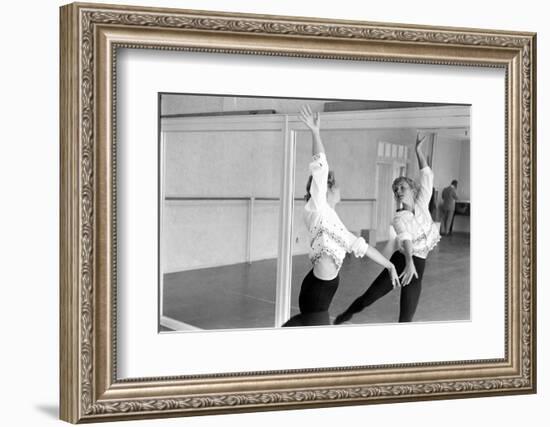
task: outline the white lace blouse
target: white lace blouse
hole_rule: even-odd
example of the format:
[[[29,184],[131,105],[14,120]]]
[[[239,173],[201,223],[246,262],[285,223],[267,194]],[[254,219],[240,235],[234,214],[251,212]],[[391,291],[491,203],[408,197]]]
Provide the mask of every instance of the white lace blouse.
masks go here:
[[[310,236],[310,248],[309,257],[314,266],[324,254],[333,260],[337,268],[340,268],[346,253],[353,252],[356,257],[364,256],[369,246],[362,237],[358,237],[347,230],[335,211],[327,202],[327,182],[329,169],[326,157],[323,152],[313,156],[309,167],[312,177],[310,192],[311,196],[304,209],[304,220]]]
[[[429,166],[427,166],[420,170],[420,188],[419,193],[415,202],[414,213],[407,210],[398,211],[394,216],[392,224],[397,235],[398,248],[403,252],[404,250],[403,243],[406,239],[412,241],[413,256],[425,259],[430,251],[436,246],[440,239],[439,231],[432,219],[429,209],[429,203],[433,188],[433,181],[434,177],[433,172]]]

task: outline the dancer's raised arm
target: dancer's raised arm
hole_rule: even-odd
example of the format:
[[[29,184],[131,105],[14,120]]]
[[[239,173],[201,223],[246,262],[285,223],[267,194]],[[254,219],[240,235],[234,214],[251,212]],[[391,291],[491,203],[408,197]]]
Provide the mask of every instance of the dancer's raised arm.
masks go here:
[[[327,197],[329,170],[324,148],[320,136],[320,119],[318,114],[313,114],[309,106],[305,105],[300,112],[300,120],[311,130],[313,138],[312,147],[313,159],[309,165],[309,169],[311,174],[310,180],[307,186],[308,195],[306,199],[310,210],[315,211],[320,211],[327,203]]]
[[[319,113],[313,113],[308,104],[302,107],[300,114],[300,118],[305,125],[311,130],[313,138],[312,149],[312,155],[316,155],[322,153],[326,153],[320,136],[320,117]]]
[[[417,133],[415,147],[418,163],[420,171],[421,170],[426,167],[428,166],[428,164],[423,152],[422,151],[422,144],[426,137],[427,136],[422,136],[424,137],[420,138],[420,133]]]
[[[417,202],[427,207],[431,198],[433,190],[434,175],[432,170],[429,166],[422,150],[422,146],[425,139],[425,136],[421,138],[419,133],[417,133],[415,147],[420,173],[420,184],[417,198]]]

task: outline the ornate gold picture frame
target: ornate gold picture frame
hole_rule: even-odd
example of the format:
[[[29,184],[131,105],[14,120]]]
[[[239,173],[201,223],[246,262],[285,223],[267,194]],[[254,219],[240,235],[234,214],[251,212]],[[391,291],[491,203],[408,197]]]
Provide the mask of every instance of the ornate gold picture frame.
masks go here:
[[[529,393],[536,392],[536,101],[536,35],[530,33],[326,20],[307,18],[236,14],[76,3],[61,7],[61,30],[60,133],[61,137],[60,302],[60,351],[61,419],[74,423],[298,408]],[[504,358],[461,361],[316,368],[166,377],[120,379],[117,375],[117,267],[117,231],[116,186],[117,153],[116,148],[116,61],[119,48],[308,58],[499,68],[505,71],[505,172],[505,205],[504,292]]]

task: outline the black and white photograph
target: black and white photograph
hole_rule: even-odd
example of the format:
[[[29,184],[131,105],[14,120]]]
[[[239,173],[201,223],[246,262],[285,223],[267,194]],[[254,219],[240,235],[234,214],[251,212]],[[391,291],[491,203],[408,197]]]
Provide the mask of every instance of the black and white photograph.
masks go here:
[[[454,322],[470,320],[470,104],[350,99],[306,99],[217,94],[159,93],[158,184],[159,328],[160,332],[299,327],[328,327],[409,322]]]

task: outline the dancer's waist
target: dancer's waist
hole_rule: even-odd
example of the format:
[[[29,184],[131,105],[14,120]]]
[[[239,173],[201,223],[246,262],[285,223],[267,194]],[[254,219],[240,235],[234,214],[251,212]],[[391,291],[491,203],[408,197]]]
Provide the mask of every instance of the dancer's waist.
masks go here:
[[[339,267],[335,263],[332,257],[325,254],[321,254],[319,258],[315,262],[313,268],[313,272],[315,276],[319,279],[328,281],[332,280],[338,276],[339,271]]]

